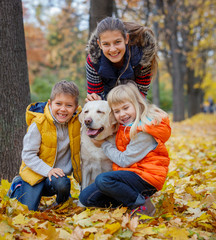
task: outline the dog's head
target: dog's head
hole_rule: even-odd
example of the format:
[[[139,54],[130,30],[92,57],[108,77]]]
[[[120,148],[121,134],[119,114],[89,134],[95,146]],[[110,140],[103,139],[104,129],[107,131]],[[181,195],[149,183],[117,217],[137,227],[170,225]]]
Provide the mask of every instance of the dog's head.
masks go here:
[[[89,137],[94,138],[99,140],[104,139],[111,135],[113,135],[116,130],[117,122],[114,117],[111,113],[111,110],[107,102],[107,101],[102,100],[98,100],[96,101],[90,101],[85,104],[80,115],[79,116],[79,120],[84,128],[86,128],[86,133]]]

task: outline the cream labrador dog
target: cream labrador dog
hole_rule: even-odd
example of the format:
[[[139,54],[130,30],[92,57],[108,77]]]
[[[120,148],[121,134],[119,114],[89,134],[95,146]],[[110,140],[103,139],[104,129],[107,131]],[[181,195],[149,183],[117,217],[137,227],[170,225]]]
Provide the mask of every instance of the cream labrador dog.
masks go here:
[[[96,176],[103,172],[112,171],[112,162],[104,154],[102,149],[95,146],[91,139],[92,138],[99,140],[105,139],[109,137],[109,141],[115,142],[114,136],[112,136],[115,132],[117,123],[114,117],[110,114],[111,110],[107,102],[103,100],[99,100],[95,101],[90,101],[85,104],[81,113],[79,116],[79,119],[82,125],[81,130],[81,151],[82,173],[82,189],[86,188],[89,185],[94,182]]]

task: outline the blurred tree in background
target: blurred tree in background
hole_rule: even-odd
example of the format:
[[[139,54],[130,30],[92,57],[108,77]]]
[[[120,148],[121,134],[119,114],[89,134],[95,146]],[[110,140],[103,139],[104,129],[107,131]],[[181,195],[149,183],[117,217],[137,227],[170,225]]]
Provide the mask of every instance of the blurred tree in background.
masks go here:
[[[174,120],[178,121],[184,119],[184,101],[186,104],[188,115],[190,117],[201,111],[199,110],[203,101],[204,92],[201,85],[205,78],[208,61],[209,52],[216,46],[212,44],[213,38],[212,29],[215,29],[215,20],[214,13],[216,9],[216,4],[211,1],[196,0],[186,1],[169,1],[157,0],[160,12],[160,13],[164,20],[161,29],[161,34],[158,34],[164,42],[164,52],[168,62],[169,62],[168,69],[172,76],[173,94],[173,110]]]
[[[173,0],[156,0],[138,1],[116,0],[117,5],[121,5],[119,16],[124,19],[129,19],[133,21],[141,22],[147,26],[153,27],[159,43],[159,55],[161,63],[166,66],[166,72],[168,72],[172,81],[172,109],[175,121],[183,120],[186,116],[190,117],[201,111],[201,106],[204,100],[210,96],[216,99],[211,87],[215,88],[215,74],[214,70],[215,60],[215,50],[216,44],[214,40],[216,36],[215,28],[216,26],[216,19],[215,15],[216,9],[216,2],[209,0],[206,1],[202,0],[181,1]],[[163,79],[160,75],[160,82],[168,83],[169,78]],[[161,67],[159,71],[161,74]],[[160,96],[162,95],[160,90]]]
[[[43,32],[35,31],[39,28],[34,29],[35,36],[29,37],[29,27],[31,30],[31,25],[28,24],[28,20],[25,25],[27,44],[28,60],[31,77],[31,85],[32,101],[46,101],[49,97],[52,86],[58,81],[65,79],[71,81],[75,81],[80,90],[80,94],[82,99],[86,96],[85,79],[85,50],[88,31],[81,31],[79,27],[81,20],[74,7],[72,7],[72,1],[64,1],[59,8],[59,11],[54,15],[50,16],[46,21],[42,20],[43,12],[42,5],[37,6],[37,17],[41,26],[41,31]],[[41,54],[41,57],[37,56]]]
[[[102,0],[104,1],[98,0],[90,0],[89,17],[89,38],[91,34],[95,29],[96,27],[98,22],[99,22],[106,17],[111,16],[113,16],[112,15],[114,11],[114,0]]]
[[[43,2],[38,1],[33,5],[27,0],[23,0],[24,7],[30,4],[26,12],[27,16],[29,9],[34,10],[37,21],[34,26],[30,25],[28,18],[26,18],[25,25],[28,59],[32,98],[32,100],[45,100],[49,97],[49,93],[54,83],[62,79],[72,80],[77,83],[81,92],[81,104],[86,94],[85,65],[86,58],[85,48],[88,41],[88,36],[95,26],[97,21],[104,17],[107,10],[107,16],[112,15],[120,18],[124,21],[134,21],[149,27],[153,29],[158,40],[159,46],[159,74],[157,79],[152,83],[153,89],[148,95],[151,100],[159,105],[166,111],[173,111],[174,121],[180,121],[188,116],[190,117],[201,111],[201,106],[204,100],[210,97],[216,98],[214,93],[216,89],[215,76],[215,32],[216,18],[215,14],[216,6],[216,1],[205,0],[178,1],[150,0],[143,1],[137,0],[121,0],[105,1],[99,4],[97,0],[79,1],[66,0],[62,1]],[[53,8],[58,10],[48,14]],[[30,30],[32,30],[31,38],[29,38]],[[89,15],[89,19],[84,17]]]
[[[71,1],[67,1],[59,14],[52,17],[48,25],[48,32],[47,36],[48,42],[49,62],[51,65],[51,69],[58,80],[63,79],[75,81],[78,86],[80,90],[81,96],[83,99],[86,95],[85,82],[85,62],[86,56],[84,51],[86,46],[87,32],[79,30],[79,26],[80,20],[76,13],[76,9],[71,6]]]

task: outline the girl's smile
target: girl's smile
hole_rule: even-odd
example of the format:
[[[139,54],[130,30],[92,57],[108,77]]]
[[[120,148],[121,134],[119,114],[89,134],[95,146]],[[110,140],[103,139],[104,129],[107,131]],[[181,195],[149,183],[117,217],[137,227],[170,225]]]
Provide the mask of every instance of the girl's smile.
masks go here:
[[[136,111],[134,106],[131,102],[127,101],[123,102],[125,103],[116,104],[112,106],[112,109],[115,117],[118,123],[125,125],[127,125],[133,122],[136,118]]]

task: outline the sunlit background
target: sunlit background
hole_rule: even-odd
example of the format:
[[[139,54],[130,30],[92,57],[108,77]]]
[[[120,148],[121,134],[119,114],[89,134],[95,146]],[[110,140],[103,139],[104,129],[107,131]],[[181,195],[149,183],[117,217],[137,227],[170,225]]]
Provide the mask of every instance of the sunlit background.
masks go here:
[[[114,3],[114,9],[113,16],[118,17],[125,21],[134,21],[152,28],[158,40],[159,50],[159,72],[158,76],[159,84],[159,103],[160,107],[167,111],[172,111],[173,105],[173,86],[178,77],[173,68],[173,56],[176,51],[178,55],[177,58],[180,58],[178,67],[180,78],[184,85],[184,100],[186,116],[194,115],[186,104],[192,101],[196,102],[200,111],[207,109],[209,104],[209,99],[216,101],[216,93],[215,43],[216,35],[215,29],[216,21],[215,13],[216,5],[216,1],[177,1],[175,4],[175,9],[170,11],[169,6],[165,4],[162,8],[156,3],[165,1],[117,0]],[[50,92],[54,83],[62,79],[75,81],[79,87],[81,95],[81,103],[83,103],[86,95],[86,85],[85,68],[86,54],[85,50],[89,34],[89,16],[90,0],[85,0],[81,1],[75,0],[61,0],[56,1],[44,0],[22,0],[23,8],[28,66],[31,95],[31,101],[46,101],[49,97]],[[171,39],[176,36],[177,45],[175,50],[171,49]],[[148,92],[148,98],[153,102],[152,89]],[[172,27],[177,32],[171,32]],[[171,26],[174,22],[176,26]]]

